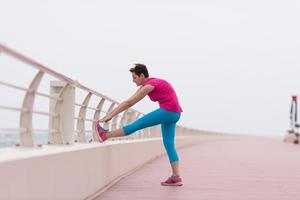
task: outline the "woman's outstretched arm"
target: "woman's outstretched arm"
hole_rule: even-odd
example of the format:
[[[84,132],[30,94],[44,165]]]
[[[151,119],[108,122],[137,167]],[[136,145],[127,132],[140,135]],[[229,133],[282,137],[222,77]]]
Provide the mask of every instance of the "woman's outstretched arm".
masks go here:
[[[149,93],[154,89],[154,86],[150,85],[146,85],[138,89],[138,90],[135,94],[128,99],[119,104],[118,106],[109,113],[107,113],[107,115],[101,119],[100,118],[100,122],[107,122],[112,119],[112,118],[120,113],[125,110],[132,106],[138,102],[142,99]]]

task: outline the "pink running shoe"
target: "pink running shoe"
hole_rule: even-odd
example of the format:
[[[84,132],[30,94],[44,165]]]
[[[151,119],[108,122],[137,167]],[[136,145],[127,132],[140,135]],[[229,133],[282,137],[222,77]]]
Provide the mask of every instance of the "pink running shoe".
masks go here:
[[[100,125],[98,120],[96,123],[96,128],[101,141],[102,142],[104,142],[107,138],[106,137],[106,132],[107,134],[108,130],[106,130],[102,127]]]
[[[167,181],[161,182],[162,187],[163,186],[181,186],[183,185],[182,180],[180,177],[176,176],[172,176],[170,177],[166,180]]]

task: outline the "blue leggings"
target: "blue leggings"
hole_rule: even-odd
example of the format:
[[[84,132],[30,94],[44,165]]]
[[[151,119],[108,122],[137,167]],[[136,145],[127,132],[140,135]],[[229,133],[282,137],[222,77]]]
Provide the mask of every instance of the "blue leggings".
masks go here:
[[[168,111],[160,108],[158,109],[153,111],[146,115],[145,115],[132,123],[123,127],[123,130],[126,136],[131,134],[138,130],[153,126],[160,124],[161,124],[162,135],[163,141],[164,146],[167,152],[170,163],[177,161],[178,161],[178,156],[175,147],[174,143],[175,131],[176,123],[179,119],[181,114],[180,113]]]

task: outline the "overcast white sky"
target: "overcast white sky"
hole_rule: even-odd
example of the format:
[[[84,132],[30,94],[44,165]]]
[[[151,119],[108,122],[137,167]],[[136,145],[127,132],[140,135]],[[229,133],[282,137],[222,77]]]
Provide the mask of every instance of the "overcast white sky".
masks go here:
[[[249,1],[233,0],[159,0],[146,1],[140,0],[88,0],[84,1],[72,0],[0,0],[0,42],[5,44],[54,69],[98,91],[119,101],[126,99],[136,90],[128,70],[135,62],[147,64],[151,76],[167,79],[176,90],[184,111],[180,124],[195,128],[225,132],[274,136],[283,136],[289,125],[289,118],[290,95],[300,93],[300,11],[300,2],[295,0],[253,0]],[[156,104],[146,99],[135,106],[139,111],[148,112],[156,108]],[[24,77],[21,69],[10,79],[20,80]],[[13,66],[1,65],[2,76]],[[24,66],[24,71],[29,69]]]

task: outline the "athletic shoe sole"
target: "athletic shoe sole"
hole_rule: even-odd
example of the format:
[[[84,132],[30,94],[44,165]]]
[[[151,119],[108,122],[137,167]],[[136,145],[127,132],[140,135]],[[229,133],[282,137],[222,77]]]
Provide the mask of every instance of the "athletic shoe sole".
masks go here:
[[[163,186],[183,186],[183,183],[182,182],[174,183],[164,183],[164,182],[160,184]]]

